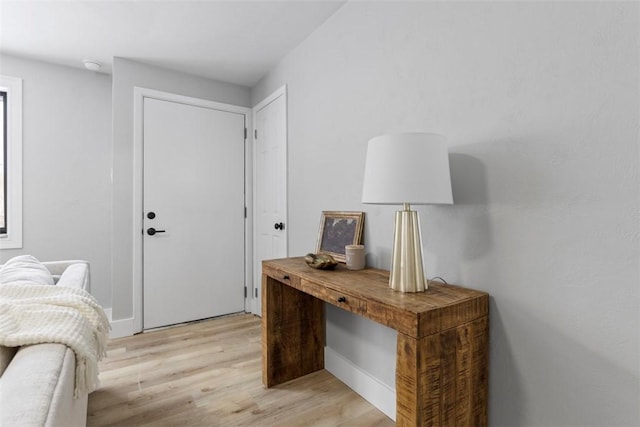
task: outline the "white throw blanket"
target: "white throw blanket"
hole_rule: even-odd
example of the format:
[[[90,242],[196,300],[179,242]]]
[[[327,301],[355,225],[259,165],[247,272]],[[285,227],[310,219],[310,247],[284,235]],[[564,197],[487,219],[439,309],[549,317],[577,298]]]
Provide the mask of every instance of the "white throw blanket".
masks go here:
[[[84,392],[90,393],[98,387],[98,363],[106,354],[106,346],[110,324],[103,310],[92,295],[82,289],[57,286],[14,284],[0,284],[0,345],[11,347],[43,343],[59,343],[67,345],[76,353],[75,397]]]

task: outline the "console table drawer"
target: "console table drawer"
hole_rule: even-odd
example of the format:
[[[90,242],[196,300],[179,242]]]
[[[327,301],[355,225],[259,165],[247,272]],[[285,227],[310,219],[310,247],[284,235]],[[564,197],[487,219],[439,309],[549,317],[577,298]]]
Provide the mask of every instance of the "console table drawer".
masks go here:
[[[268,276],[278,281],[286,284],[295,288],[300,288],[300,282],[301,280],[299,276],[274,268],[263,267],[263,273]]]
[[[342,292],[337,291],[304,279],[302,279],[300,289],[304,292],[312,295],[326,302],[354,313],[362,315],[366,313],[367,307],[367,302],[361,299]]]
[[[360,315],[366,314],[367,309],[367,302],[355,297],[330,290],[327,290],[328,299],[327,301],[336,306]]]

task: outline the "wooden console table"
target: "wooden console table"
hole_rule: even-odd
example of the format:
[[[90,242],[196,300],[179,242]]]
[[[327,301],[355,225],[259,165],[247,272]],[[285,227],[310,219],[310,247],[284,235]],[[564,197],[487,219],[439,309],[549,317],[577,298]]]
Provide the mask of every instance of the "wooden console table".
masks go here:
[[[370,268],[352,272],[339,265],[335,271],[314,270],[306,265],[303,258],[287,258],[276,260],[264,261],[262,265],[262,380],[266,387],[274,386],[324,368],[325,323],[324,314],[324,301],[397,330],[396,395],[396,425],[401,426],[487,426],[488,353],[488,294],[456,286],[431,283],[427,292],[413,294],[394,291],[388,287],[389,272]]]

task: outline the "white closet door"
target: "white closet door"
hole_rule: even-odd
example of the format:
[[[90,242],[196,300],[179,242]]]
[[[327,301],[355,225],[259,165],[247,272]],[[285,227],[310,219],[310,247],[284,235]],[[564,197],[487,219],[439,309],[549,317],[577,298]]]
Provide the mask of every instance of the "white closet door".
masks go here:
[[[256,127],[255,142],[255,205],[254,280],[255,313],[261,316],[261,261],[265,259],[283,258],[287,256],[287,145],[286,95],[283,91],[274,97],[263,106],[256,109],[255,118]]]

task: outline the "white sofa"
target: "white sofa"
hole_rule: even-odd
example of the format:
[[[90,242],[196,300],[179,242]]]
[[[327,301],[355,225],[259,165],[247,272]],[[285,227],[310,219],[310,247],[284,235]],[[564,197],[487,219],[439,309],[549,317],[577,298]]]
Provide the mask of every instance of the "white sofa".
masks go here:
[[[52,343],[25,346],[19,348],[0,377],[0,427],[51,426],[70,427],[86,426],[88,396],[85,392],[78,397],[74,399],[74,393],[76,364],[74,352],[65,345]],[[81,288],[90,291],[90,275],[89,264],[85,261],[42,262],[51,273],[57,286]]]

